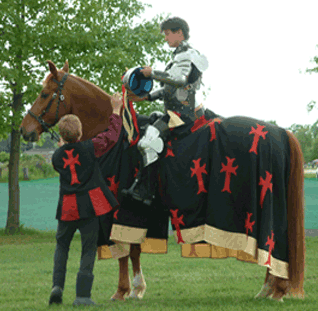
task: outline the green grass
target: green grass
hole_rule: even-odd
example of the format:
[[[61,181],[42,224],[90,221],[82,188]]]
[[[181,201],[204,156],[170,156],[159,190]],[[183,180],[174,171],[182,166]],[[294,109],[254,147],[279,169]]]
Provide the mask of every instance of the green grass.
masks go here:
[[[264,281],[266,269],[257,265],[240,262],[232,258],[228,259],[192,259],[181,258],[179,246],[170,237],[168,254],[158,255],[142,254],[141,258],[143,271],[147,284],[147,291],[142,301],[112,302],[108,300],[116,290],[118,282],[118,262],[114,260],[106,260],[96,261],[94,272],[95,278],[91,297],[98,303],[103,305],[99,310],[152,310],[225,310],[237,311],[258,310],[316,310],[318,303],[317,290],[318,268],[317,264],[318,250],[318,238],[306,238],[306,267],[305,286],[306,296],[305,300],[285,299],[283,303],[267,300],[254,300],[253,298],[261,288]],[[4,230],[0,231],[0,310],[48,310],[48,301],[52,284],[53,257],[55,246],[55,231],[42,232],[27,228],[22,228],[22,234],[15,235],[10,237],[4,235]],[[51,307],[50,310],[74,310],[72,303],[75,298],[75,281],[79,266],[81,245],[79,234],[72,242],[69,258],[66,282],[63,299],[64,305]],[[94,310],[99,309],[96,307],[82,307],[77,309]]]

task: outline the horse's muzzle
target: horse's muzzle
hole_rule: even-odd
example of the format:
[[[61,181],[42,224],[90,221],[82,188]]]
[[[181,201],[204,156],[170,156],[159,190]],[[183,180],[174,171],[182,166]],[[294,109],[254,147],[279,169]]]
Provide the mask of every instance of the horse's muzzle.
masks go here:
[[[21,127],[20,130],[21,135],[22,135],[24,140],[26,141],[33,142],[38,141],[39,137],[38,133],[34,130],[31,132],[26,132],[25,128],[23,127]]]

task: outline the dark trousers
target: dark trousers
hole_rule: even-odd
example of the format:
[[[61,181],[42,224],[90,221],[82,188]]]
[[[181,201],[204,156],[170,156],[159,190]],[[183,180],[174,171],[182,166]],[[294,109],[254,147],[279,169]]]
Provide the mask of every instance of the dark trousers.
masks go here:
[[[81,237],[82,250],[79,273],[81,275],[85,275],[93,279],[93,269],[97,250],[97,246],[99,227],[99,219],[95,216],[94,218],[82,219],[75,221],[58,221],[58,225],[56,237],[57,242],[54,257],[53,280],[53,286],[59,286],[64,289],[67,262],[70,244],[77,229],[79,229]]]

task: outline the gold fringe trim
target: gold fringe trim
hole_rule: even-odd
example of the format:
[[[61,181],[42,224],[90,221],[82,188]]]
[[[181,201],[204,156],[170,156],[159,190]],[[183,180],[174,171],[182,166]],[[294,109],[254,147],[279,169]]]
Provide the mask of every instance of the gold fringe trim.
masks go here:
[[[103,245],[98,247],[98,260],[104,259],[108,259],[112,258],[112,255],[110,250],[108,246],[107,245]]]
[[[208,225],[204,225],[194,228],[181,230],[182,237],[185,243],[182,246],[182,257],[201,258],[222,258],[233,257],[246,262],[256,263],[261,266],[267,266],[271,274],[288,280],[288,263],[277,259],[271,256],[271,266],[265,265],[268,259],[269,252],[258,248],[256,239],[241,233],[234,233],[221,230]],[[203,240],[209,244],[197,243]],[[176,230],[174,233],[176,240],[178,240]]]
[[[130,252],[130,243],[124,243],[115,241],[115,245],[110,246],[106,245],[100,246],[98,248],[98,260],[105,259],[117,259],[128,256]],[[141,245],[141,253],[160,254],[166,254],[168,249],[167,244],[167,240],[163,239],[146,238],[144,242]]]
[[[131,227],[115,224],[113,224],[111,232],[111,240],[115,242],[116,241],[124,242],[126,243],[139,244],[143,243],[146,237],[147,229],[144,229]]]
[[[162,239],[146,238],[144,242],[141,245],[141,249],[142,253],[161,254],[167,253],[167,241],[166,239]]]

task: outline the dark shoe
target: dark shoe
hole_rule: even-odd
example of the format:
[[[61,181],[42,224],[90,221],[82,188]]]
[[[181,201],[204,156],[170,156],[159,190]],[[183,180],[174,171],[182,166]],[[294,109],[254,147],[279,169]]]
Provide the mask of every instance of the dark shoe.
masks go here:
[[[73,306],[92,305],[96,305],[96,304],[91,298],[85,297],[76,297],[76,298],[73,303]]]
[[[62,299],[63,289],[59,286],[54,286],[51,292],[50,298],[49,301],[49,305],[54,304],[52,303],[58,304],[62,304]]]

